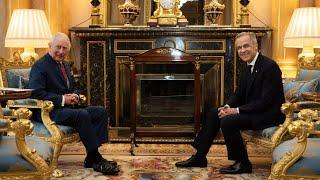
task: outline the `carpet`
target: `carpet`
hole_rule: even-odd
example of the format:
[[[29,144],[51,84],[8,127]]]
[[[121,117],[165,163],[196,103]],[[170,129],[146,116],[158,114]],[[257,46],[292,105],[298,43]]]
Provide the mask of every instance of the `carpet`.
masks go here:
[[[105,176],[97,172],[90,168],[83,168],[83,163],[84,155],[62,155],[59,161],[59,168],[63,171],[65,175],[62,179],[73,180],[79,179],[118,180],[194,180],[200,180],[223,179],[248,180],[256,179],[258,180],[267,179],[270,172],[270,160],[265,158],[257,158],[251,159],[253,166],[253,173],[249,174],[231,175],[225,175],[219,174],[219,168],[223,167],[231,163],[224,157],[208,158],[208,168],[176,168],[174,165],[175,162],[188,158],[188,156],[124,156],[120,155],[116,156],[108,156],[104,155],[105,158],[117,161],[121,170],[117,176]]]
[[[120,171],[118,176],[105,176],[100,173],[94,171],[90,168],[83,168],[84,150],[83,146],[79,143],[65,146],[59,160],[59,168],[63,171],[65,175],[62,179],[72,180],[75,179],[128,180],[206,180],[217,179],[236,180],[267,179],[270,173],[271,160],[267,150],[261,151],[261,147],[248,146],[248,150],[250,155],[250,159],[253,165],[253,173],[249,174],[231,175],[225,175],[219,174],[219,169],[233,163],[227,160],[225,146],[223,145],[213,145],[208,156],[208,168],[177,168],[174,166],[175,162],[187,159],[194,151],[188,144],[140,144],[135,150],[137,156],[130,156],[129,152],[130,144],[104,144],[99,150],[105,158],[117,161],[120,166]]]

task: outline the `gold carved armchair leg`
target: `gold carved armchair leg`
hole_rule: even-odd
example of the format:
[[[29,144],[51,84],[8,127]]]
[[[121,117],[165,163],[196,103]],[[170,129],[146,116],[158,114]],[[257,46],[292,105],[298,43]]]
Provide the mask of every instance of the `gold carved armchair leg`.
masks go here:
[[[36,179],[46,180],[51,178],[51,170],[49,166],[45,161],[37,152],[35,149],[31,149],[27,146],[25,137],[31,134],[33,129],[33,125],[29,119],[30,119],[32,113],[29,109],[23,108],[19,108],[18,110],[14,111],[14,115],[18,118],[17,119],[16,121],[10,123],[8,130],[14,132],[16,141],[17,148],[18,150],[24,158],[28,160],[36,169],[36,173],[33,177]]]
[[[287,173],[288,169],[302,156],[306,149],[307,145],[307,141],[309,134],[313,131],[314,127],[312,120],[317,118],[318,117],[318,113],[319,112],[308,109],[302,109],[299,113],[298,117],[299,119],[290,123],[287,128],[290,135],[291,135],[297,138],[297,142],[293,148],[288,152],[279,160],[274,164],[273,164],[271,169],[271,173],[268,179],[272,180],[289,179],[290,179],[289,175]]]
[[[53,158],[51,163],[51,167],[53,171],[53,177],[60,178],[58,177],[63,177],[63,175],[64,175],[62,171],[58,169],[58,159],[60,155],[62,148],[63,144],[62,143],[62,134],[58,127],[56,125],[54,121],[52,121],[49,115],[53,108],[53,103],[50,101],[42,101],[38,100],[41,102],[41,117],[43,122],[51,134],[52,136],[50,141],[54,147],[54,149]]]

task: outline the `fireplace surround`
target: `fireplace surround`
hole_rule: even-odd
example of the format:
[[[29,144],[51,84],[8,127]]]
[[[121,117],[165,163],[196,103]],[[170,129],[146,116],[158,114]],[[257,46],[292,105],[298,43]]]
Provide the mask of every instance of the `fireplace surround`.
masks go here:
[[[242,62],[236,55],[234,44],[234,38],[237,33],[244,31],[254,32],[258,35],[259,44],[261,44],[261,38],[271,31],[271,28],[259,27],[244,28],[225,26],[218,27],[202,26],[192,26],[176,28],[170,28],[166,27],[156,28],[134,26],[125,28],[117,27],[95,28],[75,27],[70,30],[73,44],[80,47],[80,51],[74,53],[79,54],[79,61],[75,61],[76,68],[78,69],[80,74],[79,82],[82,93],[87,95],[88,104],[93,105],[103,105],[107,110],[110,118],[109,125],[110,140],[117,142],[125,142],[130,141],[129,126],[128,119],[130,115],[130,111],[128,104],[130,95],[128,90],[130,87],[129,75],[130,71],[127,67],[130,63],[129,57],[135,54],[142,53],[150,49],[167,46],[176,48],[199,57],[201,65],[201,93],[202,91],[201,116],[203,117],[210,107],[222,105],[225,101],[235,89],[239,73],[244,66]],[[151,81],[168,81],[168,87],[172,87],[172,83],[180,87],[178,80],[147,80],[141,75],[141,88],[146,88],[146,83],[151,83]],[[179,73],[173,72],[154,72],[154,74],[159,74],[163,77],[170,78],[171,75],[184,74],[188,75],[191,72],[183,72]],[[176,124],[162,124],[167,126],[161,129],[185,129],[184,125]],[[159,128],[156,123],[151,122],[144,125],[148,128],[155,130]],[[174,137],[169,140],[164,141],[182,141]],[[186,88],[191,88],[186,85],[189,80],[185,80],[185,84]],[[174,90],[167,90],[168,96]],[[152,138],[151,140],[158,142],[158,139]],[[140,141],[151,141],[144,139],[140,139]],[[187,141],[192,140],[192,135]],[[216,87],[211,89],[207,87]],[[139,73],[142,75],[146,73]]]

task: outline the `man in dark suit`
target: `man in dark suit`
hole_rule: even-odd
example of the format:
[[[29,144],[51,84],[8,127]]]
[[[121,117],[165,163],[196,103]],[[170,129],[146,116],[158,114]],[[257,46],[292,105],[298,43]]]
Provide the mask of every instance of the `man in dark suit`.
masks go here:
[[[247,173],[252,173],[252,166],[249,160],[246,148],[240,133],[243,130],[259,130],[277,125],[283,122],[285,117],[280,110],[281,106],[284,102],[284,97],[281,73],[280,69],[276,62],[262,55],[258,51],[258,45],[256,37],[254,33],[244,32],[237,35],[235,41],[236,49],[241,60],[247,63],[246,70],[241,72],[240,81],[234,93],[223,107],[215,108],[211,109],[207,115],[205,120],[202,124],[202,128],[192,144],[197,151],[192,157],[185,161],[177,162],[176,167],[207,167],[207,161],[206,156],[214,139],[221,128],[224,138],[228,153],[228,159],[235,163],[228,167],[220,169],[220,173],[230,174]]]
[[[72,75],[70,66],[64,60],[69,52],[71,44],[68,36],[62,33],[57,33],[49,43],[49,52],[33,64],[30,74],[29,88],[33,89],[31,97],[43,100],[49,100],[53,102],[54,108],[50,114],[50,117],[58,124],[74,127],[78,131],[80,138],[86,149],[87,153],[84,164],[85,168],[91,168],[104,174],[116,174],[119,170],[115,161],[106,161],[99,152],[98,148],[103,143],[107,141],[107,115],[106,110],[102,107],[97,106],[77,107],[79,100],[78,90],[76,89],[73,75]],[[40,114],[36,114],[36,119],[41,120]]]

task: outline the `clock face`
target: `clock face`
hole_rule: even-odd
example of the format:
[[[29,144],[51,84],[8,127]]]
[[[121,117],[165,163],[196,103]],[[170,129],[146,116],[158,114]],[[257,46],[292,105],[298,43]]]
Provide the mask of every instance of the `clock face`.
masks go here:
[[[165,9],[171,9],[175,6],[176,0],[160,0],[160,5]]]

